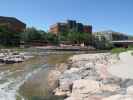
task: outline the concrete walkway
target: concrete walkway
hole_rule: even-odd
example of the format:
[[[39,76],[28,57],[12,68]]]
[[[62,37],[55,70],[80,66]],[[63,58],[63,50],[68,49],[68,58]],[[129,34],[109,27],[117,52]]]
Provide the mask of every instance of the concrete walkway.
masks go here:
[[[111,66],[108,70],[110,73],[116,76],[123,78],[129,78],[133,79],[133,55],[131,55],[131,52],[133,52],[133,51],[129,51],[127,52],[122,53],[118,56],[120,57],[120,61],[116,64]]]

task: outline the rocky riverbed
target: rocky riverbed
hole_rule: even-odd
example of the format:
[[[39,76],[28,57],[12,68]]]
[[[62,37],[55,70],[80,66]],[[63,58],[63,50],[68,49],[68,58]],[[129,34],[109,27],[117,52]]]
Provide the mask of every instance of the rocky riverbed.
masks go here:
[[[48,73],[52,70],[56,68],[54,67],[60,63],[64,62],[74,53],[53,53],[41,52],[37,51],[33,52],[29,50],[25,49],[27,50],[19,51],[18,50],[17,55],[22,53],[26,54],[24,56],[28,59],[24,59],[24,62],[18,63],[8,64],[2,63],[2,65],[0,67],[0,100],[62,100],[62,97],[53,95],[50,88],[49,87],[49,83],[47,80]],[[14,51],[16,56],[16,50],[3,49],[5,50],[3,51],[4,50],[0,51],[0,52],[6,54],[8,57],[9,53],[10,53],[14,55]],[[28,58],[32,56],[32,58],[30,59]]]
[[[49,75],[49,85],[54,89],[53,93],[56,95],[65,97],[65,100],[133,100],[133,79],[120,77],[116,75],[110,73],[108,70],[111,66],[116,64],[121,61],[119,55],[113,55],[109,53],[99,53],[95,54],[85,54],[75,55],[68,59],[67,63],[62,64],[59,66],[54,70],[53,69]]]
[[[19,52],[15,50],[11,49],[1,49],[0,52],[0,63],[3,64],[11,64],[23,62],[28,59],[32,58],[33,56],[28,52]]]

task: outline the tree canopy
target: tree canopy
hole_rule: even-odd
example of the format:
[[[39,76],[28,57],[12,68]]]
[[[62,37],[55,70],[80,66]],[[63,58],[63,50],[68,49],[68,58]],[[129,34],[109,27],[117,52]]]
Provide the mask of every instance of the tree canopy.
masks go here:
[[[20,34],[18,33],[12,32],[10,31],[5,27],[0,26],[0,43],[1,45],[10,46],[15,46],[19,44],[20,38]]]
[[[21,39],[27,42],[29,41],[38,40],[42,40],[43,36],[42,38],[42,34],[45,33],[41,31],[36,29],[37,28],[32,27],[30,28],[28,28],[24,31],[26,32],[21,33]]]
[[[63,41],[68,41],[72,43],[73,44],[78,44],[83,43],[88,44],[90,42],[91,36],[89,33],[85,33],[73,32],[68,32],[60,33],[57,35],[52,34],[54,33],[49,33],[39,30],[35,29],[37,28],[31,27],[33,28],[27,28],[24,33],[21,34],[22,41],[23,40],[27,42],[35,40],[38,40],[45,41],[52,44],[58,44]]]
[[[75,31],[60,33],[58,35],[52,34],[54,33],[49,33],[42,30],[39,30],[33,27],[29,28],[27,28],[24,32],[20,33],[13,33],[9,31],[8,30],[6,27],[0,27],[0,43],[3,45],[11,45],[9,46],[17,45],[19,44],[21,40],[27,42],[39,41],[43,41],[50,44],[57,45],[65,41],[69,41],[69,43],[74,44],[81,44],[83,43],[87,45],[93,44],[96,47],[100,49],[108,48],[112,47],[111,43],[108,42],[110,41],[103,40],[101,41],[96,38],[90,34],[88,33],[73,32]]]

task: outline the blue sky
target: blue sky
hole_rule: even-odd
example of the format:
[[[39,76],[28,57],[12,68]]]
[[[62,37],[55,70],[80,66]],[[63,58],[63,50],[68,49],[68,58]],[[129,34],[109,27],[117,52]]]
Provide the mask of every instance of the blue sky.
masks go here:
[[[64,21],[68,19],[74,19],[81,22],[85,24],[92,24],[93,26],[93,31],[113,30],[127,33],[133,35],[133,0],[0,0],[0,15],[3,16],[11,16],[16,17],[21,20],[27,24],[27,26],[34,26],[40,29],[46,30],[47,31],[49,26],[59,21]]]

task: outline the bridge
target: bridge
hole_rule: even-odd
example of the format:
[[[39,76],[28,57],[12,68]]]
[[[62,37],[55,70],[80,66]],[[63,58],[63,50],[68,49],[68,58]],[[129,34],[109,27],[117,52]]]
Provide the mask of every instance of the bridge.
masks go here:
[[[114,46],[121,47],[129,47],[127,46],[132,45],[133,47],[133,40],[119,40],[117,41],[111,41]]]

